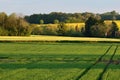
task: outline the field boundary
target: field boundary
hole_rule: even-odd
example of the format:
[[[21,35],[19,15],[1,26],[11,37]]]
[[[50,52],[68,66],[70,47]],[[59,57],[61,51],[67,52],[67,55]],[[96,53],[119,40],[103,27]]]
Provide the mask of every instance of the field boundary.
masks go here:
[[[38,36],[0,36],[0,42],[74,42],[72,43],[76,42],[74,43],[88,42],[97,42],[108,43],[106,42],[110,43],[112,42],[113,43],[120,43],[120,39],[110,38],[99,38],[85,37],[72,37],[58,36],[45,36],[42,35]]]

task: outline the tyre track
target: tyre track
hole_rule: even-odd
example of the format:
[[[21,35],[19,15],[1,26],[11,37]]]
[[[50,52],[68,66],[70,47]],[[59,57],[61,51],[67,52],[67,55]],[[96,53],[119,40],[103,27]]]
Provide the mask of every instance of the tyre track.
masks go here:
[[[111,57],[110,58],[109,62],[107,64],[104,69],[102,73],[101,72],[97,80],[102,80],[104,74],[107,70],[109,66],[113,60],[113,58],[118,48],[118,47],[117,45]]]
[[[83,71],[78,77],[77,76],[75,80],[78,80],[82,78],[89,70],[99,62],[101,61],[103,57],[107,54],[110,49],[111,49],[112,45],[111,45],[102,56],[100,56],[96,62],[87,68],[86,67],[85,71]]]

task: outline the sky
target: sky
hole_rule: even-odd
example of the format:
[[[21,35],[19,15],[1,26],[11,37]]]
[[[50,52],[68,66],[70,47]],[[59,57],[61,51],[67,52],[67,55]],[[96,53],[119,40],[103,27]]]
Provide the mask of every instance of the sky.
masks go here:
[[[99,13],[109,12],[115,10],[120,13],[120,0],[0,0],[0,12],[6,12],[7,14],[16,13],[26,15],[36,14],[43,13],[58,12],[74,13],[88,12]]]

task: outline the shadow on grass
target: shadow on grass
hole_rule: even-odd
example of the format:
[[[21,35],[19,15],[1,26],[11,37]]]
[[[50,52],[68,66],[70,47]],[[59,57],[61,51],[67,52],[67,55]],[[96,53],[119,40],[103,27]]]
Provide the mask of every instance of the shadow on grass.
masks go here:
[[[22,68],[33,69],[37,69],[35,68],[40,69],[66,69],[64,68],[68,69],[73,68],[85,69],[92,65],[93,65],[94,61],[95,63],[101,55],[73,55],[75,54],[71,55],[72,54],[68,55],[34,55],[24,56],[24,54],[22,58],[22,56],[8,56],[8,57],[4,55],[5,56],[0,56],[0,68],[7,69],[17,69]],[[105,55],[107,56],[103,59],[105,60],[101,60],[95,67],[94,65],[94,69],[103,69],[108,62],[109,61],[109,57],[112,55]],[[120,64],[115,64],[115,62],[119,61],[117,60],[118,61],[113,61],[112,64],[113,66],[109,68],[114,69],[118,69],[120,68]],[[116,54],[114,57],[118,58],[118,57]]]
[[[27,64],[19,63],[4,63],[0,64],[0,68],[5,69],[17,69],[21,68],[34,69],[66,69],[75,68],[84,69],[90,66],[91,65],[93,64],[91,63],[87,63],[83,62],[82,64],[82,62],[78,62],[72,63],[73,62],[69,63],[62,63],[58,62],[60,63],[56,62],[44,62],[40,63],[25,63]],[[103,69],[105,67],[106,63],[101,63],[103,62],[100,63],[93,67],[95,68],[92,69]],[[111,67],[108,68],[113,69],[119,69],[120,68],[120,64],[118,65],[114,64],[113,63]]]

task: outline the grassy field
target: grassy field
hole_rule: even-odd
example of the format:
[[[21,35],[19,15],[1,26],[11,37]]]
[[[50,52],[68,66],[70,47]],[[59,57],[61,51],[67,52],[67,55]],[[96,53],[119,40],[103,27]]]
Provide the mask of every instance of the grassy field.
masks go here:
[[[120,44],[118,43],[52,43],[44,42],[46,43],[40,42],[0,42],[0,80],[119,80],[119,74],[120,76],[119,70],[120,72],[120,57],[119,59],[120,53]]]

